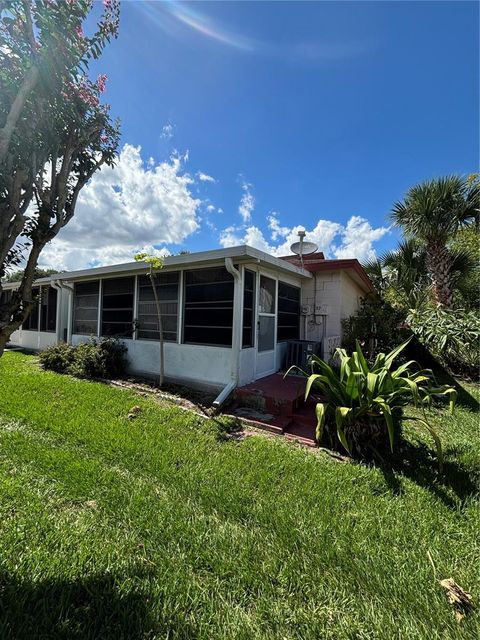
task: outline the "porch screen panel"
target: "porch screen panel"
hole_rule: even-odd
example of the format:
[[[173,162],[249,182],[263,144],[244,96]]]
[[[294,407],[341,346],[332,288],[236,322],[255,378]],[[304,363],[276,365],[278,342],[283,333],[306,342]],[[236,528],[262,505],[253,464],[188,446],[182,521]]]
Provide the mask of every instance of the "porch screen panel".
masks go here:
[[[101,335],[107,337],[120,337],[131,338],[133,334],[134,281],[134,277],[125,277],[123,278],[113,278],[102,281],[102,311],[101,315],[102,319]]]
[[[278,309],[277,332],[277,341],[293,340],[299,338],[300,302],[300,289],[279,281],[278,286]]]
[[[234,283],[233,276],[223,267],[206,269],[200,269],[185,272],[185,293],[183,339],[184,343],[200,344],[216,346],[232,346]]]
[[[11,290],[3,290],[0,294],[0,305],[7,304],[12,299],[13,291]]]
[[[56,328],[57,298],[57,290],[52,287],[42,287],[41,293],[40,310],[40,331],[49,332],[54,332]]]
[[[179,272],[161,273],[155,275],[156,290],[160,305],[163,339],[167,341],[177,341],[178,302],[179,288]],[[138,339],[159,340],[158,321],[154,294],[151,281],[148,276],[140,276],[138,280],[139,291],[138,296],[138,314],[137,335]]]
[[[37,331],[39,327],[39,299],[40,291],[38,287],[32,289],[32,297],[35,301],[34,305],[29,315],[24,322],[21,329],[28,330]]]
[[[83,335],[97,335],[99,292],[99,281],[90,281],[92,282],[76,283],[74,291],[74,310],[73,333]]]
[[[254,347],[254,333],[255,311],[255,273],[245,269],[244,280],[243,320],[242,348]]]

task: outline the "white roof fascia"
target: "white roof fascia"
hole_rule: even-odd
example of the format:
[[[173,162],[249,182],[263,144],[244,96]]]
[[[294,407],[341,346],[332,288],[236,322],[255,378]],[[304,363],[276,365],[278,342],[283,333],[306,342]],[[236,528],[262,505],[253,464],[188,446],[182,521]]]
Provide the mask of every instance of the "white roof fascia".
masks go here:
[[[164,257],[164,268],[188,267],[222,261],[226,258],[237,259],[244,263],[253,261],[266,264],[281,271],[287,272],[308,279],[313,276],[310,272],[281,259],[247,245],[242,246]],[[63,272],[35,280],[34,285],[48,284],[53,281],[63,281],[82,280],[115,275],[146,272],[147,264],[140,262],[127,263],[93,268],[69,272]],[[19,282],[9,283],[5,282],[1,285],[4,290],[15,289],[19,287]]]
[[[246,245],[241,246],[173,256],[164,257],[164,268],[169,269],[177,267],[192,267],[196,265],[222,261],[226,258],[238,259],[242,262],[254,261],[264,263],[282,271],[297,275],[303,278],[312,278],[311,273],[292,264]],[[54,274],[49,277],[36,280],[35,284],[47,283],[53,281],[66,281],[90,279],[97,277],[102,277],[119,274],[140,273],[145,272],[147,265],[141,262],[131,262],[122,264],[98,267],[82,270]],[[16,283],[8,283],[13,285]]]

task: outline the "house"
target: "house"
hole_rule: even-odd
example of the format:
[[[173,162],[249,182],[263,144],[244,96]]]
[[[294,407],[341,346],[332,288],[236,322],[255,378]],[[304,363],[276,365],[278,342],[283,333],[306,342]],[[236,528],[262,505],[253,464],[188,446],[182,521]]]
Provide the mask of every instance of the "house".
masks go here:
[[[167,257],[162,270],[156,275],[158,296],[161,302],[165,348],[165,378],[188,384],[218,389],[222,399],[234,388],[275,373],[285,365],[288,341],[309,340],[327,358],[340,341],[342,319],[356,312],[359,299],[372,290],[372,284],[356,259],[328,260],[319,252],[301,258],[297,256],[278,258],[249,246],[240,246],[203,252]],[[145,264],[134,262],[58,274],[37,280],[35,286],[39,303],[22,327],[11,336],[10,344],[38,351],[61,341],[76,344],[88,340],[90,336],[120,336],[127,346],[130,371],[134,374],[159,375],[159,349],[157,323],[153,292]],[[5,295],[16,284],[4,284]]]

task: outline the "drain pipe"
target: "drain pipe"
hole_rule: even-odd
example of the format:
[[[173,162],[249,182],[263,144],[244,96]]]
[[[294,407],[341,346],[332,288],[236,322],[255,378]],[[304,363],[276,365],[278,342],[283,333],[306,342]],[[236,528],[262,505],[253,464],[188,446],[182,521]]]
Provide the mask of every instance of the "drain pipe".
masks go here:
[[[56,280],[51,280],[50,285],[53,289],[57,291],[57,299],[56,322],[56,334],[57,342],[61,341],[61,337],[60,333],[61,329],[62,304],[63,300],[63,294],[62,296],[63,291],[61,287]]]
[[[240,311],[241,307],[241,274],[234,266],[231,258],[225,258],[225,268],[234,278],[234,305],[232,334],[231,382],[224,387],[213,403],[213,407],[217,410],[222,406],[237,386],[239,377],[239,365],[241,342],[241,322],[242,320]]]

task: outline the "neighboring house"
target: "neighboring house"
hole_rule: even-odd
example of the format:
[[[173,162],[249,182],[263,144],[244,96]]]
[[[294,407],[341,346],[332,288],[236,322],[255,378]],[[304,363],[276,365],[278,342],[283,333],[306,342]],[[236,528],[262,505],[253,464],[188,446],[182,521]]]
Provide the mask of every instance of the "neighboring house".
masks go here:
[[[278,258],[248,246],[230,248],[168,257],[156,277],[158,294],[161,302],[165,348],[165,378],[188,384],[229,390],[275,372],[284,367],[288,340],[306,340],[321,344],[321,353],[327,358],[340,340],[342,319],[356,312],[359,298],[372,290],[371,282],[357,260],[326,260],[320,252],[303,257],[303,268],[298,256]],[[57,274],[35,281],[35,287],[39,294],[39,303],[22,327],[11,336],[10,344],[38,350],[62,341],[77,344],[94,336],[120,336],[127,346],[130,371],[135,374],[155,376],[159,371],[159,351],[157,322],[153,293],[145,264],[134,262],[125,264]],[[4,285],[5,295],[17,285],[10,283]]]

